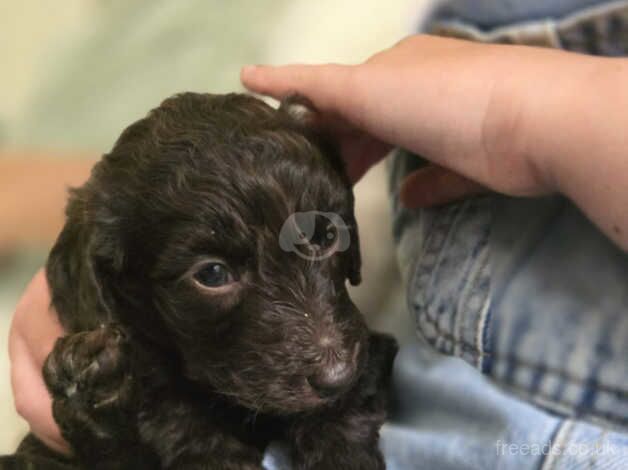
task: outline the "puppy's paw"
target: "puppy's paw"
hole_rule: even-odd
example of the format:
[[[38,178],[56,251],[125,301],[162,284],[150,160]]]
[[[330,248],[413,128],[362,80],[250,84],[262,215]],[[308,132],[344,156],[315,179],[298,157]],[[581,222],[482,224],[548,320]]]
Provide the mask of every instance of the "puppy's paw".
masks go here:
[[[369,356],[367,368],[363,377],[364,381],[363,385],[364,389],[370,391],[366,394],[374,394],[383,392],[389,387],[392,372],[394,360],[398,350],[398,343],[393,337],[387,334],[377,333],[371,333],[369,340]]]
[[[131,370],[128,335],[117,325],[109,324],[95,330],[83,332],[61,338],[56,343],[44,366],[44,379],[53,399],[53,414],[65,437],[73,444],[73,435],[83,440],[88,437],[85,433],[101,439],[113,437],[122,428],[128,428],[128,416],[132,407],[135,387]]]
[[[371,362],[375,367],[379,367],[382,375],[389,377],[392,372],[393,363],[399,348],[397,340],[390,335],[381,333],[371,333],[369,340],[369,353]]]

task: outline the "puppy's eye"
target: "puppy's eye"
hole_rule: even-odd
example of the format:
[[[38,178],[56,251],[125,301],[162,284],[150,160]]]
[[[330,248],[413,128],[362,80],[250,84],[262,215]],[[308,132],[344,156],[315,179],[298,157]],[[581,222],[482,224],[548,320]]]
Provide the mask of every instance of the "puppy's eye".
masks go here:
[[[219,262],[210,262],[201,267],[194,275],[194,279],[199,283],[205,287],[214,288],[223,286],[234,282],[234,277],[226,266]]]

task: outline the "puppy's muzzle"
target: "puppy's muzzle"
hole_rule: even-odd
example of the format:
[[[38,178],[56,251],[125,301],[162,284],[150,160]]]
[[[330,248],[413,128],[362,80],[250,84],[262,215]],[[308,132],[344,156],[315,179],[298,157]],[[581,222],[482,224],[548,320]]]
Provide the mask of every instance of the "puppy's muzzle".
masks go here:
[[[357,373],[358,365],[358,359],[360,352],[360,344],[356,343],[351,354],[346,359],[335,358],[322,365],[320,369],[314,374],[308,377],[308,382],[313,389],[322,398],[331,398],[341,394],[349,388],[353,383]]]

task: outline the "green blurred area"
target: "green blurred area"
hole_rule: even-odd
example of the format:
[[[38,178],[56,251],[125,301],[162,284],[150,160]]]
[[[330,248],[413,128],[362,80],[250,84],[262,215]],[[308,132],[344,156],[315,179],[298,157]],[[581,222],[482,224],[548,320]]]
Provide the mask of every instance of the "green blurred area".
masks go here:
[[[245,63],[299,61],[357,61],[397,40],[409,28],[408,13],[418,1],[394,0],[382,4],[374,1],[228,0],[103,0],[51,2],[27,0],[16,2],[4,0],[0,23],[0,57],[4,69],[0,90],[0,146],[85,149],[103,151],[110,147],[121,129],[171,94],[186,90],[220,92],[242,90],[238,77],[240,67]]]
[[[105,148],[111,144],[124,124],[136,119],[166,96],[182,90],[208,90],[219,92],[238,89],[237,76],[239,65],[258,58],[271,22],[272,11],[283,6],[285,0],[275,0],[263,2],[243,1],[193,0],[182,2],[137,0],[133,1],[92,2],[91,7],[80,15],[87,24],[71,34],[55,33],[57,43],[55,49],[41,55],[38,74],[40,80],[33,84],[27,106],[5,129],[4,139],[11,146],[31,145],[40,147]]]
[[[42,55],[37,83],[34,83],[27,107],[7,128],[4,137],[11,146],[30,145],[40,147],[107,149],[125,125],[136,119],[169,95],[186,90],[205,90],[217,93],[241,89],[237,79],[240,66],[260,58],[275,12],[284,7],[287,0],[248,1],[192,0],[175,2],[170,0],[136,0],[125,1],[93,2],[89,10],[82,13],[87,24],[68,36],[59,34],[57,48]]]

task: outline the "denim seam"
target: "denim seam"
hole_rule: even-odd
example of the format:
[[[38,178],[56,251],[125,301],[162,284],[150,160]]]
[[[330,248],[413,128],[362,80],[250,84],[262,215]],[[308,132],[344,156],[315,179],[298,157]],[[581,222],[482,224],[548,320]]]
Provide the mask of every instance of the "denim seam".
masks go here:
[[[446,226],[448,230],[446,234],[443,238],[440,246],[439,247],[431,240],[435,237],[429,236],[428,240],[433,243],[430,247],[426,242],[426,252],[438,251],[438,255],[433,263],[429,266],[417,266],[418,270],[425,272],[429,267],[431,274],[427,286],[423,286],[428,290],[433,288],[434,274],[442,263],[445,257],[445,250],[442,249],[447,243],[450,240],[453,233],[452,227],[454,227],[459,216],[463,209],[464,204],[458,204],[449,209],[445,220],[452,222],[450,223],[442,223],[442,226]],[[420,276],[416,276],[417,284],[414,288],[419,289],[418,285]],[[437,322],[438,318],[434,318],[431,320]],[[426,306],[426,315],[429,315]],[[432,233],[436,233],[435,229]]]
[[[441,20],[434,23],[430,29],[430,33],[442,36],[455,37],[462,37],[463,39],[486,43],[505,43],[522,44],[529,43],[532,36],[528,36],[528,41],[515,40],[516,36],[512,33],[530,32],[533,31],[538,38],[543,40],[543,46],[548,47],[555,48],[560,45],[560,39],[558,33],[558,26],[555,20],[534,20],[511,24],[495,28],[489,31],[483,31],[470,24],[456,20]]]
[[[422,335],[431,343],[439,338],[441,338],[450,341],[456,345],[460,346],[463,350],[483,356],[492,355],[492,353],[489,353],[478,350],[475,345],[472,345],[466,341],[455,337],[452,333],[445,331],[438,325],[438,321],[430,317],[427,313],[427,311],[422,311],[419,315],[420,323],[427,323],[435,329],[436,336],[432,338],[427,337],[427,335]]]
[[[628,426],[628,418],[622,415],[618,415],[611,411],[598,409],[594,407],[578,408],[577,404],[566,401],[559,401],[549,394],[539,391],[532,393],[527,389],[516,384],[505,384],[497,380],[496,382],[507,389],[511,390],[526,400],[535,403],[542,408],[549,409],[554,413],[580,419],[588,419],[593,422],[601,420],[606,424],[611,423],[622,427],[625,432],[625,427]],[[596,422],[597,427],[604,425]]]
[[[448,258],[443,248],[451,238],[455,228],[460,221],[465,212],[472,205],[472,201],[484,203],[480,200],[469,200],[453,207],[443,216],[443,220],[431,228],[427,235],[423,250],[413,266],[408,298],[408,304],[415,309],[421,309],[423,314],[430,318],[431,325],[440,319],[432,316],[427,306],[427,299],[424,305],[419,306],[415,296],[417,292],[434,290],[434,275],[439,265]],[[485,233],[478,244],[476,256],[484,249],[488,241],[488,233]],[[422,261],[423,257],[430,253],[439,253],[434,261],[428,264]],[[474,285],[480,284],[487,276],[479,272]],[[437,234],[446,233],[438,245],[434,241]],[[458,318],[460,309],[456,308],[453,316]],[[429,280],[420,281],[428,272]],[[486,296],[490,297],[490,288],[486,288]],[[474,339],[477,335],[477,324],[475,330]],[[484,300],[479,311],[485,306]],[[456,305],[462,305],[466,302],[460,302]]]
[[[428,282],[432,282],[432,278],[435,266],[441,255],[442,251],[442,247],[447,241],[449,234],[443,237],[439,247],[434,240],[439,233],[443,232],[442,228],[449,225],[445,222],[456,216],[460,208],[458,204],[455,206],[448,208],[444,217],[445,221],[440,221],[437,223],[433,223],[427,234],[423,247],[411,271],[412,276],[409,284],[412,288],[407,289],[407,301],[412,311],[416,310],[418,306],[413,293],[421,291],[420,286],[420,281],[421,275],[426,273],[428,270],[432,273]],[[434,262],[427,265],[421,261],[427,253],[439,252],[439,257]],[[426,311],[422,311],[420,315],[428,313]],[[438,320],[429,319],[433,322]],[[419,318],[416,318],[418,323]]]
[[[563,421],[562,422],[555,436],[555,440],[553,445],[551,447],[549,454],[549,458],[544,461],[541,470],[554,470],[558,461],[559,452],[554,452],[554,449],[561,447],[568,442],[569,438],[574,427],[574,422],[568,419]]]
[[[453,37],[461,37],[470,40],[488,43],[498,43],[509,42],[529,45],[531,37],[523,38],[528,40],[517,40],[517,33],[531,31],[535,27],[539,31],[535,31],[538,37],[542,36],[546,43],[546,47],[563,48],[563,42],[561,38],[561,32],[585,22],[603,18],[611,17],[618,12],[622,11],[628,7],[628,1],[621,0],[600,5],[587,7],[568,14],[561,18],[544,19],[516,22],[484,31],[471,24],[458,20],[435,20],[429,29],[432,34]]]
[[[557,423],[554,429],[549,437],[549,443],[555,442],[556,439],[560,432],[566,420],[561,418]],[[549,460],[552,459],[551,452],[547,452],[549,453],[544,454],[542,459],[539,463],[539,470],[548,470],[545,465],[554,465],[551,463],[547,464]]]
[[[406,290],[406,302],[410,312],[414,312],[416,306],[413,293],[418,285],[418,277],[419,267],[424,256],[427,250],[428,243],[432,237],[433,231],[431,230],[425,232],[428,234],[420,252],[417,255],[409,270],[408,288]],[[415,314],[415,319],[418,323],[418,319]]]
[[[452,330],[455,337],[461,338],[462,320],[465,316],[464,312],[465,306],[470,300],[470,293],[476,285],[478,277],[481,278],[481,271],[484,267],[483,263],[476,262],[484,255],[483,251],[488,249],[487,244],[482,244],[479,250],[477,257],[469,257],[466,259],[465,274],[461,277],[464,279],[472,279],[476,281],[475,283],[467,282],[462,288],[460,297],[455,304],[456,306],[454,317],[454,322]],[[489,301],[491,296],[487,293],[480,309],[481,313],[484,309],[488,299]],[[477,325],[475,335],[478,352],[482,350],[477,343]]]
[[[609,17],[619,10],[622,10],[628,7],[628,1],[624,0],[618,0],[620,1],[609,2],[602,5],[597,5],[588,7],[573,13],[560,20],[558,24],[559,29],[567,28],[575,26],[584,21],[595,19],[602,17]]]
[[[456,303],[456,308],[451,312],[450,329],[454,330],[454,334],[440,326],[440,317],[432,315],[428,300],[423,298],[418,303],[416,297],[409,296],[407,300],[419,325],[426,324],[435,328],[437,334],[443,339],[451,342],[453,347],[477,355],[472,357],[473,362],[478,362],[484,353],[484,335],[487,329],[488,312],[491,304],[490,289],[490,273],[485,273],[489,255],[488,250],[489,229],[481,234],[477,244],[473,249],[472,259],[476,261],[481,260],[481,265],[476,268],[473,263],[469,263],[463,268],[475,272],[471,284],[463,288],[468,292],[478,291],[482,298],[478,307],[468,314],[475,325],[466,329],[472,331],[476,346],[472,346],[468,341],[457,340],[463,335],[459,332],[461,321],[465,316],[465,305],[472,299],[463,299]],[[473,207],[481,209],[485,202],[480,198],[466,201],[447,210],[441,221],[428,232],[422,251],[413,267],[409,293],[424,292],[434,288],[434,274],[438,267],[447,257],[443,249],[455,231],[456,224],[460,224],[466,211]],[[439,253],[437,257],[429,264],[422,262],[424,256],[431,253]],[[485,288],[477,288],[483,284],[487,284]],[[482,369],[482,361],[476,365]],[[430,272],[428,281],[424,276]]]
[[[490,316],[492,303],[490,293],[486,299],[480,315],[476,330],[476,347],[481,354],[478,354],[477,363],[477,368],[484,373],[485,371],[485,363],[484,358],[493,356],[486,346],[488,333]]]
[[[454,303],[454,308],[452,312],[452,317],[450,321],[453,336],[458,338],[462,337],[461,331],[462,320],[465,316],[465,306],[469,301],[471,297],[469,294],[477,284],[483,264],[477,262],[480,258],[479,253],[482,253],[482,250],[487,249],[486,244],[483,239],[482,243],[478,244],[477,252],[466,258],[464,267],[465,273],[461,278],[460,296],[457,302]],[[456,219],[452,225],[450,231],[454,232],[462,217],[471,205],[470,200],[466,201]],[[476,282],[467,282],[470,279]],[[469,274],[477,274],[474,276]]]
[[[536,363],[520,358],[513,354],[500,354],[478,350],[476,346],[470,344],[466,341],[455,337],[449,332],[442,330],[435,321],[424,313],[420,313],[423,320],[430,324],[434,329],[437,336],[430,338],[425,335],[422,335],[431,343],[439,338],[439,337],[456,344],[466,351],[484,357],[490,357],[496,360],[514,362],[518,365],[533,369],[543,369],[546,373],[560,377],[572,383],[585,386],[594,383],[596,388],[604,392],[615,395],[621,398],[628,398],[628,390],[623,389],[601,383],[599,381],[576,377],[565,370],[553,367],[549,367],[541,363]]]
[[[484,360],[487,356],[487,347],[485,349],[484,334],[487,330],[487,322],[492,303],[491,292],[490,253],[490,232],[492,224],[492,214],[489,222],[487,230],[482,241],[482,256],[484,256],[483,261],[486,265],[480,263],[478,274],[475,279],[475,283],[476,287],[486,281],[486,288],[484,292],[484,298],[480,308],[476,314],[476,322],[474,330],[474,337],[476,344],[476,350],[480,353],[475,361],[479,370],[484,370]],[[476,289],[479,291],[482,289]]]
[[[581,386],[585,389],[593,387],[599,392],[610,394],[621,400],[628,397],[628,391],[600,383],[575,377],[563,370],[545,366],[521,359],[514,355],[503,355],[487,352],[479,351],[467,342],[456,338],[450,333],[443,331],[433,319],[421,313],[421,317],[434,328],[437,336],[431,338],[423,334],[428,343],[440,350],[436,345],[437,339],[443,339],[456,345],[466,352],[479,357],[490,357],[495,361],[507,361],[529,369],[536,369],[543,368],[546,373],[557,376],[570,383]],[[579,413],[586,412],[594,416],[602,417],[623,425],[628,424],[628,419],[608,411],[601,410],[594,406],[579,409],[577,403],[572,403],[565,400],[558,400],[549,394],[539,391],[532,393],[526,388],[516,383],[505,383],[494,376],[490,377],[497,382],[515,389],[533,399],[537,397],[559,405],[566,406]]]

